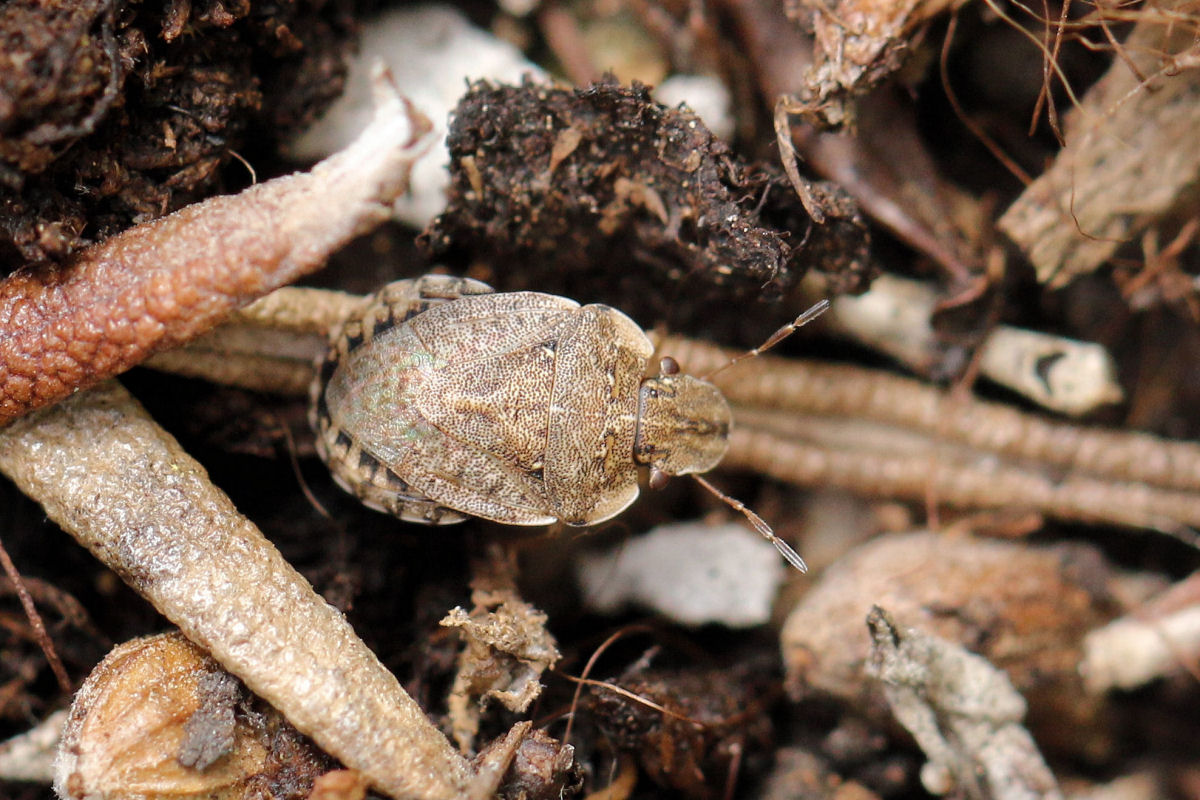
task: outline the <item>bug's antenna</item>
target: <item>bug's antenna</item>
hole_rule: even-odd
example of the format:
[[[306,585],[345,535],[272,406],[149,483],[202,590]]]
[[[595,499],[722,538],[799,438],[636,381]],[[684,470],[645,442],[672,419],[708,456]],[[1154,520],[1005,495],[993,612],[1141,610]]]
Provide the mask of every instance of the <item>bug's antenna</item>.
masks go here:
[[[814,319],[830,308],[830,302],[826,299],[822,299],[802,313],[794,320],[778,329],[760,346],[734,357],[721,366],[703,376],[702,380],[709,380],[717,374],[745,359],[757,356],[773,347],[785,339],[801,327]]]
[[[798,553],[782,539],[776,535],[772,529],[762,518],[740,501],[722,492],[698,474],[690,474],[694,479],[707,490],[735,509],[741,512],[758,532],[775,546],[779,552],[787,562],[804,574],[808,571],[808,567]]]

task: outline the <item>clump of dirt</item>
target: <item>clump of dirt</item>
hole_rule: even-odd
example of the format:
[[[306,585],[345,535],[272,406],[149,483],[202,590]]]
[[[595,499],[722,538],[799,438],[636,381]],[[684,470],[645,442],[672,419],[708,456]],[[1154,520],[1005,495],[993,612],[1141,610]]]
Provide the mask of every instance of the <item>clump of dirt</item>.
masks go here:
[[[746,664],[718,668],[642,669],[591,688],[587,705],[598,729],[617,751],[631,754],[654,783],[692,798],[718,798],[725,791],[731,771],[736,775],[746,757],[759,757],[772,742],[771,706],[780,697],[768,671]]]
[[[581,90],[568,90],[528,84],[516,87],[476,83],[457,107],[449,136],[452,180],[448,209],[424,233],[434,255],[451,259],[466,252],[498,263],[522,264],[521,277],[535,286],[546,275],[584,272],[597,263],[625,267],[635,276],[650,269],[660,286],[695,277],[712,285],[757,292],[763,287],[784,292],[810,267],[831,273],[844,290],[860,287],[867,273],[867,235],[852,199],[830,184],[818,185],[833,218],[825,225],[813,225],[782,174],[742,160],[688,109],[670,109],[653,102],[645,85],[623,87],[608,79]]]
[[[0,7],[0,249],[0,274],[26,263],[60,261],[84,245],[203,198],[223,188],[223,166],[244,153],[253,156],[279,132],[307,122],[340,92],[349,38],[354,29],[351,0],[296,0],[259,7],[245,0],[174,0],[162,4],[96,0],[82,2],[15,0]]]

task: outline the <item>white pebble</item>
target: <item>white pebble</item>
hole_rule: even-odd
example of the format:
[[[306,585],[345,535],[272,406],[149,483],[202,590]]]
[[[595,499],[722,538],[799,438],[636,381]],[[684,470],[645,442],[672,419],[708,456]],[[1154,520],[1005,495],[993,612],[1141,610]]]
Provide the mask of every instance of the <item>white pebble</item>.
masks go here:
[[[751,627],[767,623],[775,596],[786,575],[786,566],[773,546],[740,524],[710,526],[695,522],[661,526],[634,540],[623,542],[602,553],[584,555],[576,566],[587,606],[598,613],[612,613],[630,604],[646,607],[684,625],[721,624],[730,627]]]
[[[665,106],[674,107],[682,103],[692,110],[718,138],[729,142],[735,132],[735,123],[732,111],[732,96],[727,86],[716,76],[691,74],[676,74],[664,80],[653,92],[654,99]]]

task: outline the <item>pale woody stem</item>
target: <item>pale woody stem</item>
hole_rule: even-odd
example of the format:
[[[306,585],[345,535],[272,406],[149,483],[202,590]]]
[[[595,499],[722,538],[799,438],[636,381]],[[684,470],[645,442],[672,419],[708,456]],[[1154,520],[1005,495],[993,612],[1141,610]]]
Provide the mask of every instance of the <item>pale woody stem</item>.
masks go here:
[[[261,534],[208,479],[207,474],[119,385],[110,382],[0,429],[0,468],[25,494],[42,504],[48,516],[80,541],[186,634],[320,745],[392,797],[446,800],[463,795],[475,778],[470,767],[360,639],[338,611],[326,603]]]
[[[802,485],[833,485],[866,495],[942,502],[968,508],[996,508],[1011,505],[1066,519],[1100,521],[1177,532],[1184,526],[1200,526],[1200,444],[1140,434],[1058,423],[1002,405],[959,396],[912,379],[864,368],[766,356],[742,361],[714,379],[735,407],[735,429],[723,466],[759,472]],[[337,317],[322,295],[288,290],[268,299],[270,311],[250,312],[255,325],[265,319],[311,333]],[[712,372],[739,352],[673,336],[657,349],[674,357],[691,375]],[[311,378],[311,365],[306,358],[292,361],[280,388],[300,394]],[[257,362],[249,359],[239,368],[228,358],[222,360],[229,375],[213,377],[235,384],[263,373]],[[333,305],[357,302],[346,295]],[[309,317],[308,304],[322,309]]]

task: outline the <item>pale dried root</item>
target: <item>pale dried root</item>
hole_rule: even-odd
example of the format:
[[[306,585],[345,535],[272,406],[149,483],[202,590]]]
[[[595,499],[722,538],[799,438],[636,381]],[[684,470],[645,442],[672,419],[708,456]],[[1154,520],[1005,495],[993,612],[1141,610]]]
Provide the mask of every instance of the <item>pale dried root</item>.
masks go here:
[[[376,119],[353,145],[315,166],[310,172],[277,178],[231,196],[213,198],[132,229],[85,250],[60,270],[22,270],[0,281],[0,425],[118,373],[160,351],[174,347],[212,328],[233,310],[324,265],[330,253],[389,218],[392,201],[405,190],[411,165],[429,123],[379,76]]]
[[[179,348],[156,354],[145,365],[155,369],[223,384],[234,384],[247,389],[290,395],[306,395],[313,376],[312,366],[317,357],[326,351],[328,331],[350,315],[365,299],[361,296],[335,291],[288,286],[281,288],[233,314],[226,323]]]
[[[1188,529],[1200,526],[1200,493],[1160,488],[1141,482],[1091,475],[1085,472],[1063,474],[1052,466],[997,458],[995,452],[976,450],[929,435],[855,419],[799,417],[790,412],[764,412],[735,407],[735,418],[742,422],[732,433],[723,466],[760,473],[798,485],[843,488],[864,495],[944,504],[961,508],[1026,509],[1060,519],[1111,523],[1155,530],[1190,540]]]
[[[920,433],[944,443],[961,445],[1008,459],[1024,459],[1112,481],[1142,483],[1164,489],[1193,492],[1200,491],[1200,444],[1142,434],[1059,423],[1000,404],[961,396],[915,380],[872,369],[802,360],[765,357],[743,363],[715,381],[732,404],[791,412],[793,416],[811,415],[864,420]],[[693,340],[671,339],[659,349],[674,356],[687,372],[704,373],[737,353]]]
[[[1088,690],[1099,693],[1117,689],[1133,689],[1159,678],[1186,668],[1194,676],[1200,676],[1200,573],[1194,573],[1138,607],[1135,611],[1104,626],[1090,631],[1083,640],[1083,655],[1079,668]]]
[[[118,385],[110,382],[0,430],[0,467],[26,494],[42,504],[48,516],[74,536],[182,630],[328,752],[367,776],[374,786],[397,798],[448,798],[460,796],[475,781],[474,771],[353,631],[339,611],[328,605],[210,480],[204,470]]]

